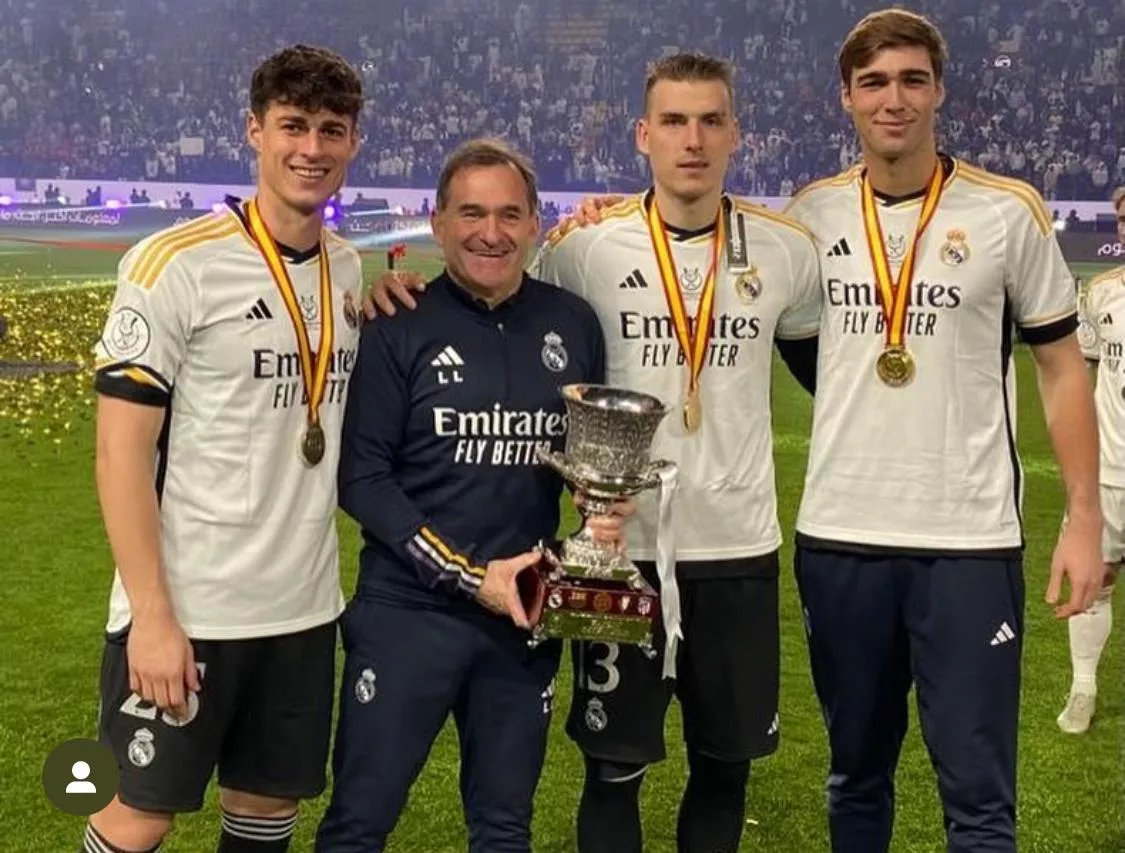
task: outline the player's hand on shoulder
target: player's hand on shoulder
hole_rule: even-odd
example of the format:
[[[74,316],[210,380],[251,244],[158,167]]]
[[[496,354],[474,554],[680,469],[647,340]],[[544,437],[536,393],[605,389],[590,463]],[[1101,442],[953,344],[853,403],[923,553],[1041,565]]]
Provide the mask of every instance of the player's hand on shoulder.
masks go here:
[[[188,691],[198,692],[201,688],[195,664],[192,643],[171,613],[147,616],[134,616],[127,640],[127,655],[131,690],[143,699],[181,719],[185,718],[188,712]]]
[[[588,196],[583,199],[574,215],[575,223],[580,226],[595,224],[601,221],[601,211],[605,209],[616,205],[624,201],[625,195],[605,195],[603,196]]]
[[[362,301],[363,314],[366,320],[373,320],[381,313],[387,316],[393,316],[396,312],[396,302],[412,311],[417,305],[412,292],[424,292],[426,281],[418,272],[406,270],[385,270],[370,286]]]
[[[523,571],[538,571],[537,567],[542,558],[542,554],[537,548],[514,557],[490,561],[487,565],[485,574],[477,594],[477,599],[484,607],[500,615],[509,616],[518,628],[531,628],[530,622],[521,599],[518,578]]]
[[[601,221],[601,211],[606,208],[614,206],[624,200],[626,196],[618,195],[588,196],[581,201],[572,214],[562,217],[557,224],[548,234],[548,240],[556,239],[568,233],[574,229],[596,224]]]

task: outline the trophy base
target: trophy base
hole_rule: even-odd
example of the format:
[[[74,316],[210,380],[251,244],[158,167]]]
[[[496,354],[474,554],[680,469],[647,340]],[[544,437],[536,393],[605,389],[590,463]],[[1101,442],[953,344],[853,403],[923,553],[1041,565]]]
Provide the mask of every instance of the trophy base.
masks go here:
[[[624,643],[638,646],[650,656],[656,655],[653,646],[655,621],[660,615],[659,594],[636,572],[637,584],[627,584],[611,580],[577,577],[567,573],[567,567],[561,566],[561,570],[542,577],[543,585],[542,611],[534,625],[529,643],[533,647],[548,639],[561,639]]]
[[[590,538],[582,532],[564,541],[559,558],[562,572],[570,577],[618,582],[638,592],[648,586],[634,563],[624,554],[606,547]]]

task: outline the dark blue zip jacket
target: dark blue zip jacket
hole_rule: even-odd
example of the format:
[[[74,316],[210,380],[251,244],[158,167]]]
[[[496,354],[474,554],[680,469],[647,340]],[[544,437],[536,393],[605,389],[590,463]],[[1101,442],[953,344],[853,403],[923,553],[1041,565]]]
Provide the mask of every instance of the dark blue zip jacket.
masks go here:
[[[567,422],[559,388],[567,383],[604,382],[604,337],[594,309],[577,295],[526,276],[514,296],[491,309],[443,274],[429,283],[416,309],[364,325],[347,401],[339,473],[339,505],[363,527],[358,597],[425,607],[482,609],[474,600],[487,562],[517,555],[556,535],[563,481],[553,470],[534,461],[536,446],[562,450]]]

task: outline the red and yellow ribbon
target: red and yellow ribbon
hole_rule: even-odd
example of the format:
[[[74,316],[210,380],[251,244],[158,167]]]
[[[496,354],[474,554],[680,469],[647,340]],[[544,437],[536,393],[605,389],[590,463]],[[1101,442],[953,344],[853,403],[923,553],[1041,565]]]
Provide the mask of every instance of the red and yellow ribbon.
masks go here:
[[[259,250],[282,297],[296,333],[302,376],[308,408],[308,422],[310,426],[319,425],[319,408],[325,394],[334,335],[332,296],[332,286],[325,240],[321,239],[319,245],[319,284],[321,333],[314,362],[308,333],[293,285],[277,247],[262,219],[255,200],[250,200],[247,210],[250,233]]]
[[[704,366],[714,309],[716,279],[718,272],[720,247],[724,244],[721,210],[716,219],[712,243],[710,266],[704,281],[693,329],[689,320],[667,232],[660,215],[654,193],[647,215],[647,223],[675,333],[689,369],[688,388],[688,411],[684,415],[690,419],[692,409],[699,413],[699,379]],[[688,423],[689,430],[695,428]]]
[[[886,347],[903,350],[909,293],[911,289],[918,245],[922,235],[935,213],[942,193],[944,180],[942,165],[939,160],[930,179],[913,239],[904,258],[896,282],[892,277],[873,189],[865,170],[862,180],[862,211],[866,239],[881,300],[885,323]]]

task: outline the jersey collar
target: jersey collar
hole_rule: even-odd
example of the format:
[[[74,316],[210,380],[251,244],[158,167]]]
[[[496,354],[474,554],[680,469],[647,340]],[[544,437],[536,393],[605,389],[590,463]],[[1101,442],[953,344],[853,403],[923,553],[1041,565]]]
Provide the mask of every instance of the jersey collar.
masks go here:
[[[286,261],[295,264],[301,264],[319,257],[319,246],[314,246],[307,250],[300,251],[274,240],[279,252]],[[252,236],[245,207],[246,202],[232,195],[227,195],[224,199],[225,206],[234,214],[248,235]]]
[[[664,226],[672,242],[685,242],[693,239],[711,234],[716,227],[714,221],[699,229],[682,229],[664,222]],[[642,210],[647,213],[654,198],[655,188],[651,187],[644,192],[642,200]],[[731,204],[730,198],[724,193],[721,198],[721,202],[724,212],[729,212]]]
[[[873,189],[876,200],[884,206],[893,206],[923,198],[928,188],[924,187],[914,192],[899,196],[893,196]],[[943,172],[943,181],[948,181],[954,170],[955,164],[952,157],[939,151],[938,156]]]
[[[519,286],[512,295],[494,307],[490,307],[486,302],[455,282],[449,274],[447,270],[443,270],[442,274],[434,282],[442,288],[456,301],[463,307],[480,316],[493,318],[502,316],[506,316],[516,310],[528,300],[531,278],[525,273]]]

